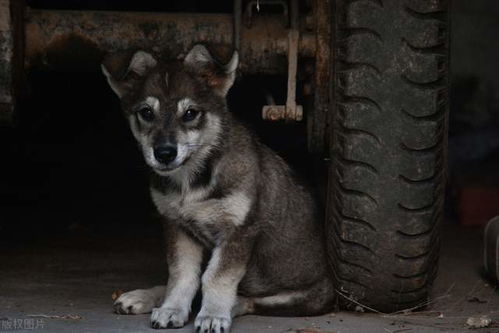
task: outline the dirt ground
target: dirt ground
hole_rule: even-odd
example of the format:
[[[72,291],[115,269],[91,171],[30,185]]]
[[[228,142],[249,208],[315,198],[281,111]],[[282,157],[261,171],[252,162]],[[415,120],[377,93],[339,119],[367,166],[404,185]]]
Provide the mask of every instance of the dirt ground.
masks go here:
[[[80,235],[72,237],[49,236],[27,242],[20,241],[4,243],[0,246],[0,331],[13,331],[17,332],[39,330],[43,332],[158,332],[149,327],[149,315],[118,315],[113,313],[111,296],[115,290],[127,290],[146,287],[164,283],[165,270],[161,248],[160,236],[88,236]],[[339,312],[317,317],[286,318],[254,316],[246,316],[235,319],[232,332],[283,332],[296,330],[300,332],[389,332],[440,332],[445,331],[462,332],[471,330],[465,323],[470,316],[487,315],[493,320],[489,327],[480,329],[481,332],[499,332],[499,298],[495,287],[481,277],[481,246],[482,230],[448,226],[444,232],[440,271],[434,290],[434,295],[429,308],[421,312],[392,314],[360,313]],[[192,323],[184,328],[173,332],[193,332]]]

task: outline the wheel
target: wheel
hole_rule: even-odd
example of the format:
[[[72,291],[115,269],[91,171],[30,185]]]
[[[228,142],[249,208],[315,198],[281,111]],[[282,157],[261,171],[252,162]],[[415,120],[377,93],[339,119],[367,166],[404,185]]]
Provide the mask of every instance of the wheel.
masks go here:
[[[362,304],[366,309],[389,312],[423,307],[427,304],[432,283],[436,275],[439,247],[439,224],[442,219],[446,160],[448,103],[448,30],[447,3],[443,0],[337,0],[333,6],[333,64],[330,150],[331,162],[329,169],[327,223],[328,251],[332,263],[340,300],[348,308]]]

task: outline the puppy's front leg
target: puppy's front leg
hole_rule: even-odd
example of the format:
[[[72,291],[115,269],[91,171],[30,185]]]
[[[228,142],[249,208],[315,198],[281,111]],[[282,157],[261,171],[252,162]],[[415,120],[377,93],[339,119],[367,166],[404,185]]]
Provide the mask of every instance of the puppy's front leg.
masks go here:
[[[200,273],[202,258],[202,247],[190,237],[172,223],[167,226],[167,256],[169,272],[169,277],[163,304],[158,308],[153,309],[151,317],[151,324],[153,328],[176,328],[184,326],[188,319],[191,308],[192,301],[199,287]]]
[[[201,309],[195,320],[195,324],[196,332],[221,333],[223,332],[228,333],[232,322],[231,312],[236,302],[238,284],[243,277],[246,271],[246,267],[250,253],[250,244],[240,239],[233,239],[225,242],[214,249],[207,268],[202,278],[202,288],[203,296]]]

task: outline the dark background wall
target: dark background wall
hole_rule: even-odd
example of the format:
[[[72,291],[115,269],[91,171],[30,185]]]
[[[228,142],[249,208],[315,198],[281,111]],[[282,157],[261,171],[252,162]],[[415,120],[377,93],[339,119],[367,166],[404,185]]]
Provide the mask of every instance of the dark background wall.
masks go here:
[[[469,1],[459,0],[452,3],[451,50],[452,87],[451,104],[451,125],[450,130],[452,136],[461,136],[472,130],[477,135],[481,135],[484,142],[474,147],[476,152],[453,151],[456,155],[467,154],[476,155],[481,158],[486,152],[499,146],[499,131],[496,131],[499,121],[499,64],[498,60],[499,50],[499,1],[485,0]]]
[[[449,215],[453,221],[465,225],[482,225],[491,217],[499,214],[499,126],[499,64],[497,60],[499,53],[499,2],[492,0],[466,1],[459,0],[452,2],[451,52],[451,102],[449,148],[449,181],[447,206]]]

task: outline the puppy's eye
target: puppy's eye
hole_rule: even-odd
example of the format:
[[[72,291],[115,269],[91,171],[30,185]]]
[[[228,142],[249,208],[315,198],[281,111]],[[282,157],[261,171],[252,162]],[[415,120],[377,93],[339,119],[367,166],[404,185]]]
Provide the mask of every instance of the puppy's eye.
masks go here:
[[[182,119],[184,122],[188,122],[194,120],[197,116],[199,113],[200,112],[193,109],[188,109],[184,114],[182,117]]]
[[[155,117],[152,108],[148,106],[142,106],[137,112],[142,119],[147,122],[149,122],[153,121]]]

